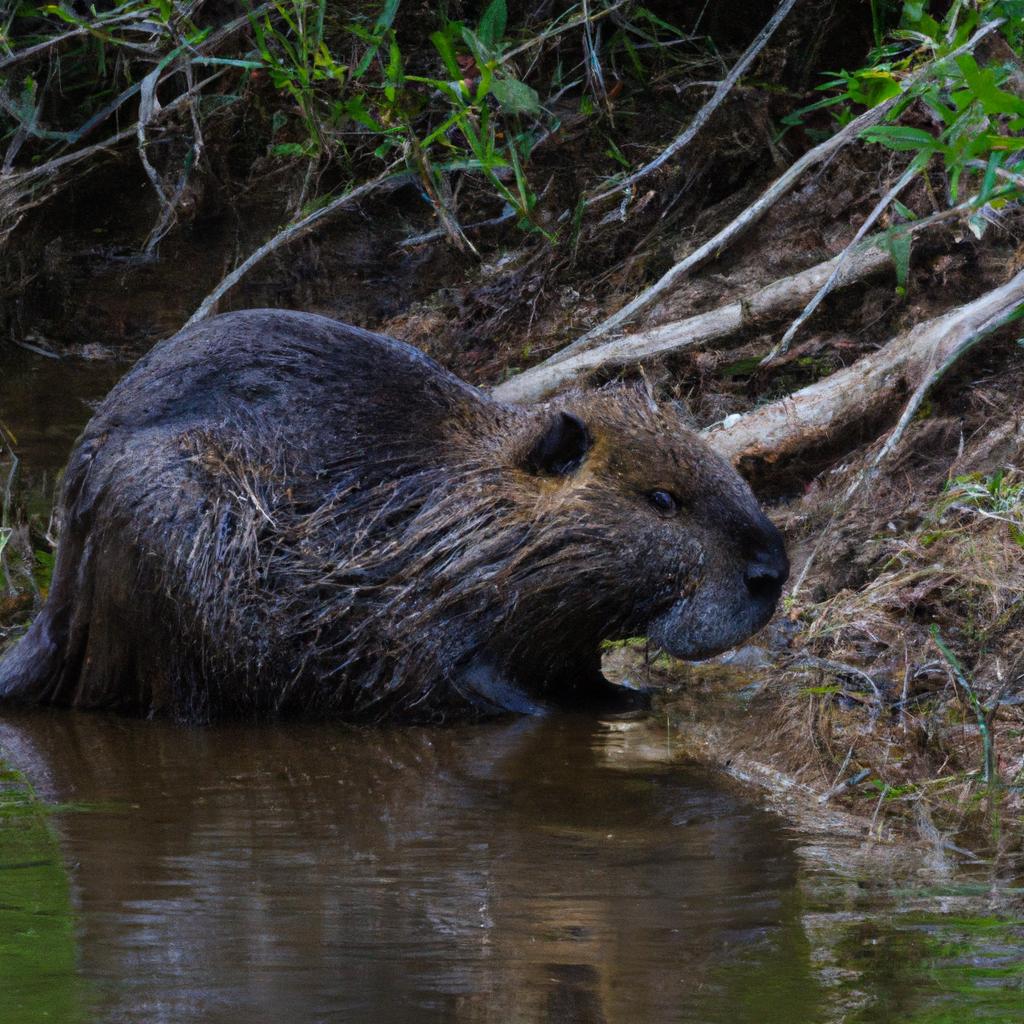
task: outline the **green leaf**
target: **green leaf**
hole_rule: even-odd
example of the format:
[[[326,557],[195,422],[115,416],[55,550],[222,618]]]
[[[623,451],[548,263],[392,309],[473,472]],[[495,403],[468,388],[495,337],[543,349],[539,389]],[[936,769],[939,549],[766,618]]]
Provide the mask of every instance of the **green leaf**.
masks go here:
[[[391,27],[397,14],[401,0],[384,0],[383,7],[370,37],[371,45],[358,63],[352,75],[354,79],[360,78],[368,69],[373,60],[375,55],[387,32]],[[349,29],[358,35],[363,34],[353,24]]]
[[[505,0],[492,0],[482,16],[477,29],[477,35],[486,48],[492,51],[496,50],[505,33],[507,18],[507,9]]]
[[[34,552],[34,559],[33,576],[38,586],[44,591],[48,591],[51,585],[55,561],[55,553],[37,549]]]
[[[882,125],[869,128],[862,132],[861,136],[865,141],[878,143],[896,151],[931,151],[939,147],[940,143],[932,134],[924,130],[901,125]]]
[[[921,20],[924,12],[925,0],[906,0],[903,7],[901,23],[908,23],[912,24]]]
[[[996,70],[989,68],[981,69],[971,55],[962,55],[956,61],[975,100],[981,103],[985,113],[991,115],[1004,113],[1017,115],[1024,114],[1024,100],[998,87]]]
[[[446,32],[436,31],[430,35],[430,39],[440,55],[446,70],[452,79],[462,79],[462,72],[458,65],[454,46],[450,37]]]
[[[490,62],[492,56],[489,49],[477,35],[472,30],[463,25],[462,30],[463,39],[473,56],[477,64],[481,69]]]
[[[993,135],[991,134],[986,136],[987,142],[991,149],[1009,152],[1015,152],[1024,150],[1024,137]]]
[[[978,198],[979,203],[987,202],[996,184],[997,172],[1006,153],[994,151],[990,154],[985,174]]]
[[[512,113],[536,113],[540,111],[539,97],[535,90],[528,85],[514,78],[496,78],[491,82],[491,91],[502,107]]]
[[[259,69],[265,67],[264,61],[216,57],[205,57],[201,56],[192,59],[191,63],[197,65],[234,66],[249,69]]]
[[[360,94],[349,99],[344,105],[343,109],[345,114],[354,121],[375,132],[383,132],[383,126],[373,118],[367,110],[365,104],[365,97]]]
[[[847,98],[845,95],[836,95],[838,96],[829,97],[798,109],[782,118],[780,123],[790,126],[797,126],[801,124],[805,115],[816,110],[829,107],[841,103],[846,102]]]
[[[901,295],[905,293],[909,270],[909,265],[911,253],[912,237],[909,230],[894,232],[887,236],[882,243],[882,248],[890,254],[894,263],[897,279],[897,290]]]

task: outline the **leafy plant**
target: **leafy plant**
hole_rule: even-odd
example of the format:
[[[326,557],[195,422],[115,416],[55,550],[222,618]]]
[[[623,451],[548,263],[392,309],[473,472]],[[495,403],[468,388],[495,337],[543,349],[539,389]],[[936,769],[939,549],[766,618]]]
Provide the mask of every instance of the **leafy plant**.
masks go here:
[[[939,507],[940,514],[953,510],[971,513],[1006,523],[1012,540],[1024,548],[1024,482],[1017,473],[1001,469],[987,477],[975,474],[956,477],[948,486]]]
[[[861,137],[896,152],[913,154],[912,161],[921,169],[938,157],[945,172],[951,204],[959,201],[961,176],[973,170],[982,180],[975,200],[979,210],[987,203],[996,209],[1024,195],[1020,176],[1024,169],[1024,99],[1005,87],[1014,68],[998,63],[983,67],[969,52],[952,57],[980,27],[997,19],[1005,19],[999,30],[1009,44],[1019,46],[1024,3],[987,0],[974,4],[953,3],[940,21],[929,13],[927,0],[906,0],[898,28],[891,33],[891,41],[875,48],[868,66],[851,72],[843,70],[830,74],[818,90],[829,95],[783,119],[786,125],[801,124],[809,113],[828,107],[840,125],[852,120],[855,106],[873,107],[899,96],[883,123],[867,129]],[[933,129],[901,123],[900,119],[918,102],[926,110]],[[935,69],[904,92],[903,80],[925,62]],[[980,236],[987,222],[980,214],[970,219],[971,229]],[[882,22],[880,2],[872,5],[876,34]]]

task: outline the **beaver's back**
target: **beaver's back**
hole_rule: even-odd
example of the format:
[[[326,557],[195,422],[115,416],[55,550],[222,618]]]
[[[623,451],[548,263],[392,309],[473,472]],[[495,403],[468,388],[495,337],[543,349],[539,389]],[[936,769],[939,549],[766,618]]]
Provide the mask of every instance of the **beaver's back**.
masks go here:
[[[317,446],[324,446],[326,432],[349,436],[354,431],[381,438],[422,432],[451,413],[454,405],[484,406],[488,399],[417,349],[396,340],[313,314],[276,310],[250,310],[226,314],[198,324],[158,344],[117,384],[98,409],[82,437],[129,435],[159,427],[164,431],[184,429],[236,415],[259,416],[276,426],[282,438],[315,425]]]

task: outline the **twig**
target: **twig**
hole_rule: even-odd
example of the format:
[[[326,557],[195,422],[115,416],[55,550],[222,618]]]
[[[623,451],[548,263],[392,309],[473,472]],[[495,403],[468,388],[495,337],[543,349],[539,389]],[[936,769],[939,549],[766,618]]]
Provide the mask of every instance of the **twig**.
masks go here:
[[[847,789],[854,787],[864,781],[871,773],[870,769],[862,769],[847,779],[831,788],[820,796],[818,799],[819,804],[824,804],[828,802],[835,796]]]
[[[163,70],[163,66],[159,66],[142,79],[140,91],[139,113],[136,130],[140,160],[160,203],[162,213],[168,209],[169,202],[159,176],[149,160],[146,151],[147,144],[146,127],[160,107],[155,91]]]
[[[209,316],[217,302],[254,266],[272,252],[310,231],[316,224],[377,190],[391,190],[413,180],[413,174],[407,171],[394,173],[393,166],[372,180],[345,193],[307,216],[285,228],[261,246],[221,281],[206,297],[184,326],[193,325]]]
[[[16,63],[42,52],[70,39],[88,34],[88,28],[77,28],[42,41],[23,50],[14,52],[0,60],[0,72]]]
[[[876,204],[856,233],[853,239],[838,257],[832,273],[797,318],[792,323],[776,346],[761,361],[761,366],[766,366],[788,351],[793,338],[801,327],[831,291],[838,280],[845,262],[877,220],[909,183],[915,179],[922,169],[920,164],[916,159],[904,172],[896,183]]]
[[[891,399],[892,381],[899,378],[911,383],[931,378],[930,366],[945,365],[951,353],[961,353],[968,343],[1009,319],[1024,301],[1024,271],[1019,272],[1010,280],[970,302],[932,320],[920,324],[847,367],[776,402],[760,406],[726,425],[716,426],[705,432],[710,442],[733,461],[766,458],[778,460],[815,444],[826,443],[850,424],[878,412],[880,403]]]
[[[580,26],[589,24],[605,17],[622,7],[632,0],[616,0],[618,1],[591,15],[585,14],[560,26],[552,27],[548,30],[510,50],[502,55],[499,63],[504,64],[519,54],[545,42],[549,39]]]
[[[101,152],[110,150],[130,138],[137,137],[137,125],[131,125],[100,142],[16,173],[8,175],[0,175],[0,223],[4,216],[10,217],[19,193],[29,193],[37,180],[44,179],[49,183],[51,191],[58,173]],[[193,94],[197,93],[226,73],[226,69],[221,69],[196,84],[194,88],[180,95],[156,112],[154,120],[162,119],[190,101]],[[0,230],[0,239],[10,231],[10,227]],[[36,205],[44,200],[40,198],[28,206]]]
[[[933,73],[936,64],[949,60],[970,51],[984,38],[1004,23],[1005,19],[995,19],[982,27],[964,44],[937,62],[931,62],[906,78],[900,85],[900,93],[863,113],[827,140],[807,152],[769,186],[755,202],[704,244],[670,269],[655,283],[620,310],[593,328],[561,351],[560,358],[565,357],[591,345],[596,338],[608,333],[647,308],[687,273],[711,258],[719,255],[723,249],[763,216],[776,202],[789,192],[807,169],[827,159],[866,129],[877,123],[912,88]]]
[[[410,248],[447,237],[447,233],[444,228],[436,228],[418,235],[409,236],[396,243],[397,248]],[[508,208],[498,216],[460,226],[463,232],[473,231],[506,223],[517,215],[514,209]]]
[[[880,702],[883,698],[882,692],[872,676],[856,666],[846,663],[818,657],[808,654],[802,654],[789,663],[787,667],[797,668],[804,667],[818,668],[839,676],[863,679],[871,690],[875,698]]]
[[[916,414],[928,392],[961,357],[985,337],[1004,324],[1017,312],[1024,298],[1023,294],[1015,307],[997,309],[993,314],[962,337],[937,367],[920,382],[908,401],[897,424],[884,444],[871,462],[866,472],[867,477],[875,474],[878,467],[899,444],[907,427]],[[847,494],[847,499],[861,482],[857,480]]]
[[[736,63],[727,76],[717,84],[713,95],[697,113],[684,131],[677,136],[657,157],[609,189],[588,198],[585,204],[590,206],[623,191],[664,164],[690,143],[711,117],[795,5],[798,0],[782,0],[775,13]]]
[[[775,462],[799,451],[826,443],[849,424],[877,414],[880,405],[889,400],[892,380],[920,381],[893,435],[870,467],[861,472],[843,499],[848,502],[881,459],[893,449],[930,386],[972,345],[1011,318],[1024,301],[1024,270],[1005,284],[929,322],[922,323],[844,369],[781,400],[757,408],[726,425],[717,425],[703,432],[710,444],[735,463],[763,460]],[[794,596],[800,589],[828,531],[822,533],[791,592]]]

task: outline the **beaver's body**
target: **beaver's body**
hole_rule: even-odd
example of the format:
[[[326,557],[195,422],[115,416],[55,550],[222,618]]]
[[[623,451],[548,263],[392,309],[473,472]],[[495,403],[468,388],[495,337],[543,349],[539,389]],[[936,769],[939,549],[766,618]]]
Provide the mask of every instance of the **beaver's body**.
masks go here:
[[[702,657],[738,642],[768,620],[787,570],[780,539],[738,476],[668,412],[631,389],[571,397],[554,407],[501,406],[406,345],[313,315],[252,310],[215,318],[161,343],[112,391],[84,432],[68,465],[61,502],[62,535],[48,603],[23,640],[0,664],[0,697],[204,719],[222,715],[297,711],[360,718],[429,718],[530,708],[602,688],[597,648],[601,639],[644,633],[679,656]]]

